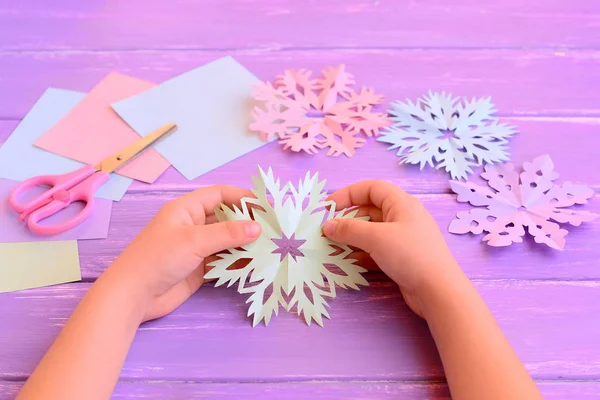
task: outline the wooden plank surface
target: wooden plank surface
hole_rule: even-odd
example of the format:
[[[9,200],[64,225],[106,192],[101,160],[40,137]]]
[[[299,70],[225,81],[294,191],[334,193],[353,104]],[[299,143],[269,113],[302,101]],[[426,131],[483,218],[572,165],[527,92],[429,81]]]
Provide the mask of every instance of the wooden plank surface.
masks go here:
[[[167,201],[172,200],[186,192],[212,184],[226,184],[248,187],[252,186],[250,175],[255,173],[257,164],[263,164],[265,159],[284,180],[296,181],[304,176],[306,170],[319,171],[321,177],[328,180],[327,189],[332,191],[362,179],[381,179],[389,181],[418,196],[435,218],[460,264],[470,277],[480,279],[596,279],[600,277],[597,261],[600,257],[598,242],[600,235],[600,219],[570,229],[565,250],[558,252],[537,244],[529,239],[522,244],[515,244],[509,248],[492,248],[481,242],[482,235],[452,235],[445,230],[458,211],[470,209],[469,205],[456,203],[454,194],[449,193],[446,175],[438,171],[419,171],[411,166],[398,166],[394,155],[378,143],[372,143],[353,158],[333,158],[322,156],[290,155],[271,145],[232,162],[194,181],[187,181],[174,170],[169,170],[153,185],[134,183],[122,201],[114,204],[109,234],[106,240],[80,241],[80,247],[83,279],[94,279],[103,271]],[[523,132],[514,139],[513,162],[518,163],[544,153],[552,154],[557,170],[564,179],[600,188],[600,163],[596,148],[584,144],[596,136],[600,127],[600,118],[578,118],[566,121],[529,118],[507,118],[509,122],[519,126]],[[0,121],[0,144],[16,126],[17,121]],[[579,208],[600,214],[600,199],[597,195],[585,206]]]
[[[600,235],[600,219],[577,227],[572,227],[568,236],[565,251],[559,252],[534,243],[530,238],[521,244],[515,244],[509,248],[493,248],[480,241],[483,235],[456,235],[446,232],[446,228],[458,210],[469,209],[467,205],[458,204],[453,195],[419,195],[420,199],[435,217],[459,263],[471,278],[507,279],[595,279],[600,277],[597,261],[600,257],[600,247],[597,242]],[[179,196],[182,192],[153,192],[125,196],[121,202],[114,204],[109,236],[106,240],[79,241],[82,266],[82,275],[86,278],[95,278],[104,270],[146,224],[164,203]],[[596,196],[586,208],[590,211],[600,213],[600,196]],[[245,177],[248,181],[243,187],[250,187],[249,177]]]
[[[559,1],[541,1],[530,0],[500,2],[492,0],[456,0],[450,3],[444,0],[413,1],[349,0],[308,1],[282,0],[263,2],[225,0],[164,2],[160,0],[99,1],[64,0],[15,2],[4,0],[0,4],[0,30],[10,34],[0,35],[0,50],[111,49],[115,50],[168,49],[260,48],[268,49],[303,48],[309,49],[370,47],[449,48],[491,47],[495,48],[512,47],[592,47],[600,45],[600,38],[597,34],[600,16],[595,0]]]
[[[407,309],[396,285],[390,282],[376,282],[361,291],[342,291],[330,304],[331,321],[325,321],[325,327],[307,326],[295,314],[283,313],[273,319],[268,327],[252,328],[246,314],[245,298],[231,289],[206,286],[175,312],[165,318],[147,323],[140,328],[122,373],[122,379],[169,380],[204,382],[305,381],[320,380],[438,380],[443,378],[441,364],[425,322]],[[475,284],[517,352],[533,376],[538,379],[600,379],[600,325],[596,322],[600,307],[598,300],[600,283],[595,281],[559,282],[548,281],[486,280]],[[61,328],[90,284],[80,283],[3,295],[0,320],[11,329],[0,329],[0,379],[17,380],[27,376]]]
[[[413,165],[399,165],[394,151],[388,151],[385,144],[371,140],[351,158],[343,156],[335,158],[321,154],[314,156],[282,151],[279,144],[273,143],[229,163],[192,181],[188,181],[171,167],[152,185],[134,181],[128,191],[132,194],[143,194],[147,192],[186,192],[205,186],[217,184],[226,184],[244,187],[251,185],[250,175],[257,171],[257,165],[271,166],[282,180],[295,182],[306,174],[307,170],[320,172],[321,177],[328,179],[328,190],[332,191],[359,181],[369,179],[380,179],[390,181],[412,194],[427,193],[451,193],[448,181],[449,175],[443,171],[427,167],[422,170]],[[561,118],[514,117],[505,118],[506,122],[518,127],[521,133],[515,136],[511,143],[512,162],[519,165],[542,154],[550,154],[562,181],[569,181],[588,185],[600,191],[600,159],[597,148],[587,145],[600,135],[600,118]],[[13,120],[0,121],[0,145],[19,122]],[[475,170],[470,180],[484,184],[478,177],[482,169]]]
[[[147,382],[121,382],[117,385],[113,399],[185,399],[194,400],[198,399],[273,400],[284,400],[314,398],[325,400],[370,400],[374,399],[387,400],[450,400],[448,388],[442,383],[403,383],[387,381],[383,382],[351,382],[335,383],[331,382],[287,383],[239,383],[227,384],[219,383]],[[542,382],[538,384],[546,400],[562,400],[566,399],[595,400],[600,392],[600,385],[597,381],[589,382]],[[5,393],[9,399],[15,396],[22,385],[20,382],[0,382],[0,393]]]
[[[398,166],[394,155],[378,143],[372,143],[353,158],[333,158],[322,156],[290,155],[271,145],[230,163],[189,183],[174,170],[169,170],[152,186],[136,182],[121,202],[114,204],[108,240],[80,241],[80,247],[83,278],[95,279],[114,259],[161,207],[165,203],[188,191],[212,184],[228,184],[251,188],[250,176],[265,159],[283,179],[296,181],[304,175],[306,170],[319,171],[321,177],[328,180],[328,189],[332,191],[362,179],[383,179],[394,183],[419,197],[434,216],[462,267],[471,278],[514,279],[595,279],[600,277],[600,271],[596,262],[600,257],[598,242],[600,235],[600,219],[570,229],[565,250],[558,252],[536,244],[530,239],[509,248],[492,248],[481,242],[482,235],[452,235],[445,230],[457,211],[469,209],[469,205],[456,203],[454,194],[441,194],[449,191],[446,175],[438,171],[421,171],[411,166]],[[600,126],[600,118],[580,118],[566,121],[529,118],[507,118],[523,130],[515,139],[513,161],[517,163],[528,160],[539,154],[552,154],[557,170],[564,179],[587,184],[596,188],[600,187],[599,163],[596,148],[584,144],[595,137]],[[16,121],[0,121],[0,143],[16,125]],[[581,209],[600,213],[600,198],[596,197]],[[341,168],[345,173],[337,173]]]
[[[228,54],[233,56],[261,79],[270,80],[287,68],[307,68],[318,72],[330,65],[346,64],[349,72],[354,74],[359,85],[370,86],[389,100],[416,98],[430,90],[449,91],[462,96],[491,96],[502,115],[517,115],[600,116],[600,93],[591,82],[600,82],[600,51],[560,50],[458,50],[444,49],[428,50],[360,49],[356,50],[301,50],[279,51],[246,50],[158,51],[112,52],[101,51],[89,52],[69,51],[47,52],[0,52],[0,63],[4,79],[0,79],[0,92],[12,94],[0,97],[0,119],[21,118],[48,86],[87,91],[109,72],[116,71],[151,81],[160,82]]]
[[[432,89],[468,96],[491,96],[501,115],[521,131],[512,142],[512,160],[517,164],[544,153],[551,154],[561,178],[600,189],[598,142],[600,123],[600,8],[595,0],[541,2],[533,0],[506,1],[440,0],[395,2],[352,0],[308,1],[180,0],[174,3],[157,0],[54,0],[0,0],[0,145],[48,86],[87,91],[108,72],[116,71],[159,82],[224,55],[233,55],[261,79],[271,79],[284,69],[305,67],[317,71],[328,65],[345,63],[361,85],[371,86],[391,100],[415,98]],[[449,399],[438,356],[425,324],[406,309],[395,286],[380,274],[368,274],[372,286],[360,292],[344,292],[332,302],[331,316],[325,328],[307,327],[294,315],[280,315],[267,327],[250,328],[243,297],[230,290],[207,286],[171,316],[144,325],[139,331],[114,398],[248,398]],[[547,399],[591,399],[600,396],[599,300],[600,220],[571,229],[564,252],[556,252],[528,241],[510,248],[493,249],[480,242],[481,236],[444,234],[459,262],[477,286]],[[12,398],[90,285],[165,202],[195,188],[222,183],[247,187],[256,164],[272,165],[284,180],[296,180],[308,170],[319,171],[331,191],[363,179],[385,179],[420,197],[444,231],[456,211],[469,207],[456,203],[443,172],[397,165],[397,158],[380,143],[371,142],[352,159],[282,153],[274,143],[188,183],[171,168],[152,186],[134,182],[122,202],[115,204],[108,240],[80,242],[84,282],[23,292],[0,295],[0,399]],[[598,194],[585,209],[600,213]]]

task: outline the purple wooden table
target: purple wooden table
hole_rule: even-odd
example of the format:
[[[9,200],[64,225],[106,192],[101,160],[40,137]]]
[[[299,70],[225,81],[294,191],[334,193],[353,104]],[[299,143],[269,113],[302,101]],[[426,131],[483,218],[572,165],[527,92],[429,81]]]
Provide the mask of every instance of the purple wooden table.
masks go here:
[[[402,0],[253,1],[233,0],[85,0],[0,0],[0,144],[5,140],[38,97],[49,86],[86,91],[111,70],[158,82],[229,53],[264,80],[289,67],[315,69],[344,62],[360,84],[371,86],[391,100],[419,97],[429,89],[452,91],[455,95],[492,96],[501,114],[522,132],[513,142],[513,160],[518,163],[549,152],[563,178],[600,188],[600,70],[600,7],[597,0],[551,1],[521,0]],[[251,328],[243,298],[232,290],[205,286],[174,314],[141,327],[121,375],[115,398],[163,398],[290,399],[295,398],[346,399],[448,399],[441,364],[426,325],[407,309],[396,287],[381,275],[371,275],[371,286],[359,292],[344,292],[332,302],[331,319],[323,328],[306,326],[296,316],[283,313],[266,327]],[[572,230],[562,253],[528,242],[497,250],[480,243],[481,237],[445,235],[464,270],[472,277],[509,339],[548,399],[591,399],[600,396],[600,220]],[[189,183],[171,169],[152,186],[135,182],[121,202],[115,205],[108,240],[80,242],[83,282],[16,293],[0,295],[0,398],[13,398],[91,284],[165,202],[191,190],[216,183],[251,186],[249,174],[258,163],[271,165],[286,179],[298,179],[307,169],[320,171],[331,191],[361,179],[373,178],[391,181],[420,198],[444,229],[460,207],[450,193],[445,173],[398,166],[396,157],[381,144],[372,141],[352,159],[286,154],[272,144]],[[586,209],[600,213],[598,195]]]

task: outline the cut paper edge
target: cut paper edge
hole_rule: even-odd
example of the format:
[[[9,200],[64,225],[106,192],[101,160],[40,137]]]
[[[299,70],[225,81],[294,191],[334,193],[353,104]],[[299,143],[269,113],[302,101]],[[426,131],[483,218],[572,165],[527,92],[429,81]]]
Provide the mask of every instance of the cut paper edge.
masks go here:
[[[599,215],[586,211],[568,209],[573,205],[586,203],[595,193],[590,187],[565,182],[559,185],[553,182],[558,178],[551,159],[548,155],[542,155],[529,162],[524,162],[522,171],[515,170],[514,164],[486,165],[482,176],[487,182],[488,186],[480,186],[474,183],[449,181],[451,188],[457,195],[457,202],[469,203],[475,207],[468,211],[460,211],[448,226],[449,233],[462,234],[468,233],[477,234],[486,233],[482,240],[491,246],[502,247],[521,242],[526,234],[532,236],[535,242],[559,250],[564,249],[568,232],[564,227],[566,223],[577,227],[583,222],[595,220]]]
[[[296,187],[290,182],[282,185],[270,168],[266,171],[259,167],[259,176],[253,177],[255,198],[243,197],[240,207],[222,205],[214,211],[219,221],[254,219],[263,227],[261,235],[255,242],[217,255],[219,259],[208,265],[214,267],[204,275],[206,279],[217,279],[215,286],[226,284],[230,287],[237,284],[237,291],[241,294],[250,294],[248,315],[253,317],[253,327],[264,321],[267,326],[273,315],[278,315],[280,305],[288,312],[295,307],[298,315],[302,314],[308,326],[313,321],[323,327],[323,317],[329,318],[327,299],[336,298],[336,287],[358,289],[369,284],[361,274],[367,271],[356,264],[356,260],[345,258],[353,251],[348,247],[331,241],[323,236],[321,228],[323,221],[334,218],[355,218],[358,210],[335,212],[335,203],[325,200],[324,181],[318,181],[318,174],[311,175],[309,171]],[[293,237],[297,247],[279,250],[277,243]],[[249,263],[241,269],[228,268],[241,259],[250,259]],[[326,265],[335,265],[344,275],[333,273]],[[337,254],[333,246],[341,250]]]

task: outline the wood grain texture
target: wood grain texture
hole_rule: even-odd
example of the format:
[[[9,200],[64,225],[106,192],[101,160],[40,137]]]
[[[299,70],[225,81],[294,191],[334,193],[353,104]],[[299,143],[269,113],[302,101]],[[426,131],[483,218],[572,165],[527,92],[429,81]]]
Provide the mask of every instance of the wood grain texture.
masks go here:
[[[286,68],[307,68],[317,71],[343,62],[361,85],[371,86],[386,96],[386,101],[414,99],[432,89],[467,96],[491,96],[501,115],[521,131],[511,143],[512,160],[519,164],[543,153],[551,154],[561,178],[600,189],[598,142],[600,126],[600,33],[600,10],[596,0],[558,1],[426,0],[397,1],[331,0],[325,1],[161,0],[20,0],[0,0],[0,144],[43,92],[49,86],[86,91],[112,70],[159,82],[227,54],[233,55],[261,79],[269,80]],[[323,328],[305,326],[295,315],[282,314],[267,327],[250,328],[243,297],[231,289],[206,287],[172,315],[141,327],[113,398],[336,399],[449,399],[437,353],[425,324],[408,311],[394,285],[377,273],[367,275],[372,285],[361,292],[344,292],[331,303],[332,320]],[[491,308],[515,348],[539,383],[546,399],[591,399],[600,397],[600,354],[598,317],[600,309],[600,220],[571,229],[564,252],[557,252],[529,241],[507,248],[491,248],[480,242],[481,236],[444,234],[452,250]],[[456,212],[469,207],[456,203],[443,172],[397,165],[397,158],[384,144],[371,142],[352,159],[288,154],[272,144],[190,182],[170,168],[153,186],[135,182],[121,202],[115,204],[108,240],[80,242],[83,283],[0,295],[0,399],[12,398],[92,283],[164,203],[188,191],[214,184],[248,185],[257,164],[272,166],[283,180],[296,180],[308,170],[320,172],[330,191],[364,179],[387,179],[420,198],[444,231]],[[600,212],[598,194],[585,209]]]
[[[343,156],[335,158],[321,154],[314,156],[283,151],[278,143],[273,143],[235,160],[192,181],[188,181],[171,167],[151,186],[141,182],[134,182],[129,189],[129,193],[143,195],[147,192],[186,192],[208,185],[223,184],[247,187],[251,184],[250,175],[256,173],[258,165],[273,167],[278,176],[285,181],[295,181],[304,176],[307,170],[319,172],[321,177],[328,180],[327,189],[332,191],[362,180],[379,179],[390,181],[412,194],[429,193],[450,193],[448,173],[428,167],[421,170],[416,165],[398,165],[398,159],[393,151],[388,151],[385,144],[371,140],[351,158]],[[554,161],[555,169],[560,175],[559,181],[569,181],[587,185],[600,191],[600,159],[597,148],[588,144],[600,136],[600,118],[557,118],[511,117],[503,120],[519,128],[520,132],[511,142],[511,158],[513,163],[519,165],[541,154],[549,154]],[[17,125],[17,121],[0,121],[0,146]],[[477,168],[469,180],[485,184],[477,177],[483,168]]]
[[[321,177],[328,179],[328,189],[332,191],[362,180],[375,179],[390,181],[410,193],[450,193],[448,173],[428,167],[421,170],[415,165],[399,165],[395,151],[388,151],[386,144],[370,140],[365,147],[359,149],[354,157],[350,158],[343,156],[335,158],[319,154],[315,156],[283,151],[278,143],[273,143],[229,163],[192,181],[188,181],[172,168],[166,171],[151,187],[139,182],[134,182],[129,190],[131,194],[150,190],[193,190],[201,186],[217,184],[227,184],[246,187],[251,183],[248,175],[254,173],[257,165],[273,167],[281,179],[287,181],[295,181],[304,176],[306,171],[318,171]],[[555,164],[555,169],[560,175],[560,181],[570,181],[587,185],[600,191],[600,158],[596,147],[586,145],[600,137],[600,118],[586,118],[574,119],[562,118],[539,119],[528,117],[521,118],[504,118],[506,122],[518,127],[520,133],[511,140],[511,162],[519,165],[543,154],[550,154]],[[482,184],[486,183],[478,177],[483,168],[475,168],[469,180]]]
[[[282,400],[317,398],[324,400],[362,400],[373,399],[390,400],[394,399],[413,400],[449,400],[450,396],[446,385],[441,384],[384,382],[380,383],[363,383],[359,382],[345,383],[243,383],[223,384],[219,383],[207,384],[171,382],[162,383],[119,382],[112,399],[152,399],[193,400],[197,399]],[[0,400],[13,399],[23,384],[15,382],[0,382]],[[587,388],[578,388],[572,387],[568,393],[582,394]]]
[[[260,150],[232,162],[192,182],[188,182],[175,171],[168,171],[153,185],[135,183],[122,201],[114,204],[109,234],[106,240],[79,241],[83,279],[95,279],[106,268],[164,204],[186,192],[214,184],[225,184],[252,187],[250,176],[256,173],[256,165],[267,161],[284,180],[296,181],[305,175],[306,170],[319,171],[321,177],[328,180],[327,189],[331,191],[363,179],[385,179],[418,196],[435,218],[460,264],[471,278],[484,279],[596,279],[600,277],[597,261],[600,257],[600,219],[570,229],[565,250],[561,252],[536,244],[529,238],[522,244],[516,244],[508,248],[493,248],[480,241],[483,235],[452,235],[445,230],[458,211],[470,209],[469,205],[456,203],[454,194],[442,194],[448,191],[446,176],[438,171],[419,171],[411,166],[397,166],[395,156],[378,143],[372,143],[352,159],[344,158],[334,159],[322,156],[290,155],[273,146]],[[584,144],[596,137],[600,124],[600,119],[576,119],[567,123],[556,119],[545,120],[509,118],[508,121],[520,127],[523,132],[515,138],[513,161],[517,163],[528,160],[539,154],[547,153],[552,155],[556,168],[564,179],[600,187],[599,163],[596,148]],[[16,121],[0,121],[0,143],[16,125]],[[596,196],[585,206],[579,208],[600,214],[600,197]],[[387,156],[393,156],[389,164],[385,161]],[[441,194],[420,194],[420,192],[436,192]]]
[[[0,2],[0,26],[7,35],[0,35],[0,50],[111,49],[115,50],[168,49],[260,48],[265,49],[300,48],[397,47],[424,48],[519,47],[597,47],[600,43],[598,32],[600,13],[593,0],[539,2],[534,0],[507,2],[460,0],[449,3],[443,0],[413,1],[346,0],[310,1],[279,0],[266,2],[226,0],[164,2],[159,0],[94,1],[60,0],[53,1],[29,0],[23,7],[6,0]]]
[[[493,248],[480,241],[483,235],[456,235],[448,233],[446,229],[458,210],[466,210],[470,206],[456,203],[454,195],[419,195],[418,197],[433,215],[443,232],[449,245],[462,267],[471,278],[502,279],[506,278],[525,279],[594,279],[600,277],[597,261],[600,257],[599,239],[600,235],[600,219],[570,229],[565,250],[560,252],[535,243],[528,237],[524,243],[505,248]],[[181,192],[147,192],[132,195],[128,194],[118,203],[114,204],[109,234],[107,240],[86,240],[79,243],[83,278],[95,278],[105,269],[148,222],[163,204],[181,195]],[[590,211],[600,213],[600,196],[596,196],[585,208]],[[247,176],[248,182],[243,186],[247,187],[251,185]]]
[[[360,291],[343,291],[330,303],[332,319],[323,327],[307,326],[294,314],[283,313],[273,319],[268,327],[252,328],[246,312],[245,298],[232,289],[205,286],[185,304],[169,316],[143,325],[137,335],[121,375],[121,379],[170,380],[205,382],[306,381],[319,380],[438,380],[443,378],[442,367],[426,324],[407,309],[395,284],[379,281]],[[598,298],[600,282],[563,282],[502,280],[476,282],[476,286],[529,371],[538,379],[600,379],[600,326],[595,322],[600,309]],[[30,373],[89,286],[85,283],[0,295],[0,321],[11,329],[0,329],[0,380],[22,380]]]
[[[413,50],[368,49],[364,50],[315,51],[301,50],[279,51],[242,50],[104,52],[0,52],[3,77],[11,77],[0,80],[0,93],[11,93],[0,97],[0,119],[21,118],[48,86],[87,91],[109,72],[116,71],[154,82],[160,82],[228,54],[233,56],[261,79],[270,80],[287,68],[307,68],[318,72],[330,65],[346,64],[348,71],[354,74],[359,85],[370,86],[390,100],[420,97],[429,90],[449,91],[462,96],[492,96],[494,102],[503,115],[577,115],[600,116],[600,93],[592,83],[600,80],[600,51],[516,50]]]
[[[253,383],[241,384],[162,382],[120,382],[116,388],[113,399],[139,399],[176,400],[217,399],[254,400],[258,398],[262,400],[283,400],[317,398],[324,400],[374,400],[450,400],[450,395],[446,385],[438,383],[404,383],[387,382],[350,382],[338,383],[332,382],[286,383]],[[546,400],[562,400],[566,399],[595,400],[600,393],[600,383],[596,382],[538,382],[538,386],[541,390]],[[0,382],[0,400],[13,399],[22,385],[20,382]]]

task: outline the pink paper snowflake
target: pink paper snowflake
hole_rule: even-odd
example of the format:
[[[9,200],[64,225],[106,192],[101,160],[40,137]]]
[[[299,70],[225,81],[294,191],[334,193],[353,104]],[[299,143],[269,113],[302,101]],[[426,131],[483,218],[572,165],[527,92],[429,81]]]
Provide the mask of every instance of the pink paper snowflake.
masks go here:
[[[323,78],[311,79],[311,72],[304,69],[298,71],[288,70],[278,76],[274,86],[269,82],[262,82],[254,87],[253,98],[263,102],[262,107],[255,107],[252,113],[254,121],[250,126],[251,130],[258,132],[263,140],[278,138],[284,149],[289,149],[296,152],[303,151],[313,155],[323,148],[328,148],[327,156],[354,155],[356,149],[362,147],[366,140],[364,136],[377,136],[380,129],[390,125],[386,113],[373,112],[373,106],[382,102],[383,97],[374,93],[372,89],[362,88],[359,93],[350,88],[354,83],[353,76],[346,72],[343,64],[336,68],[330,67],[323,71]]]
[[[565,237],[568,232],[557,223],[568,223],[578,227],[582,222],[594,220],[599,215],[584,211],[574,211],[566,208],[578,204],[584,204],[594,195],[594,191],[588,187],[567,182],[559,185],[553,183],[558,177],[550,157],[544,154],[536,158],[531,162],[524,162],[522,172],[515,171],[514,164],[494,165],[485,165],[485,172],[480,174],[494,190],[468,182],[450,181],[451,189],[458,194],[458,202],[468,202],[474,206],[482,206],[486,207],[458,213],[456,219],[452,221],[449,227],[449,232],[460,234],[468,233],[479,234],[484,231],[489,233],[481,239],[492,246],[507,246],[515,242],[522,242],[526,226],[536,243],[544,243],[552,248],[562,250],[565,244]]]

